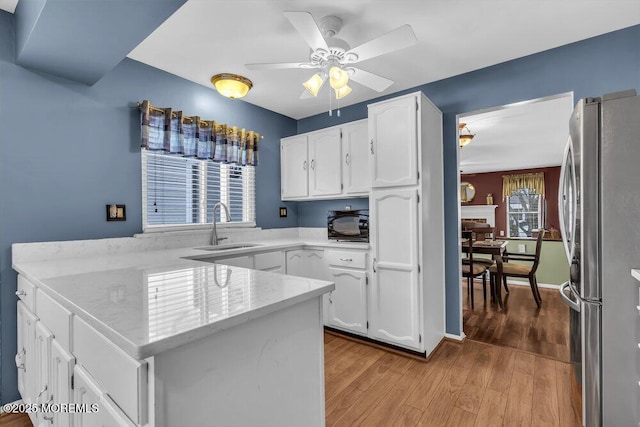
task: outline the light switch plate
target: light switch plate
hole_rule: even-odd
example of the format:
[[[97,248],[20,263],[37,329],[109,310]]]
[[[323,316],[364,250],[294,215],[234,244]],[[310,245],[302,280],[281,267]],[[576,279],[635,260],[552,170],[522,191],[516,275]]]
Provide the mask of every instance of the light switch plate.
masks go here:
[[[106,207],[106,221],[126,221],[126,210],[125,205],[107,204]]]

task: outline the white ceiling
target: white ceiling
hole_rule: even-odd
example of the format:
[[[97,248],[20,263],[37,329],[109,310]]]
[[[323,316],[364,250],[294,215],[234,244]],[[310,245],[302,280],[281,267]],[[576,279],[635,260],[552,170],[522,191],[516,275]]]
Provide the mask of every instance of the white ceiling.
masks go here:
[[[343,19],[344,27],[338,35],[353,47],[383,34],[404,24],[411,24],[419,43],[412,47],[359,63],[360,68],[396,81],[384,94],[395,92],[640,23],[640,0],[409,0],[296,0],[190,0],[130,53],[129,57],[209,87],[211,75],[223,72],[233,72],[249,77],[254,84],[245,101],[297,119],[328,111],[329,89],[324,87],[317,98],[299,99],[303,89],[301,84],[314,73],[309,69],[250,71],[245,68],[245,63],[308,61],[309,48],[282,13],[287,10],[311,11],[317,22],[323,16],[333,14]],[[343,106],[373,99],[382,94],[352,83],[353,92],[341,101]]]
[[[569,133],[569,121],[573,108],[573,98],[571,94],[563,94],[562,96],[513,104],[485,111],[460,115],[459,122],[464,122],[475,137],[468,145],[460,149],[460,170],[465,174],[510,170],[516,170],[560,165]]]
[[[14,13],[18,0],[0,0],[0,9],[12,13]]]

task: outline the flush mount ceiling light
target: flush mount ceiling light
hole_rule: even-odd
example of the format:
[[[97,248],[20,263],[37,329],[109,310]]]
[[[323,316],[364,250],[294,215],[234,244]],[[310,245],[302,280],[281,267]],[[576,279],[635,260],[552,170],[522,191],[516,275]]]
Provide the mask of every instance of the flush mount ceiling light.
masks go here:
[[[228,73],[222,73],[212,76],[211,82],[220,94],[231,99],[241,98],[245,96],[252,87],[252,82],[247,78],[239,75]]]
[[[459,123],[459,147],[463,147],[467,145],[471,142],[475,135],[476,134],[471,134],[471,132],[467,126],[466,123]],[[465,131],[466,129],[466,133],[464,133]]]

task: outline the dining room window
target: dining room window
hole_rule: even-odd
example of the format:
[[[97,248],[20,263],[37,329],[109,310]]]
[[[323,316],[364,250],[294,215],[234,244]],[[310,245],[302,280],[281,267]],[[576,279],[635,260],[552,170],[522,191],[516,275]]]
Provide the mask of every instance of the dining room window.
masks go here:
[[[511,193],[507,200],[507,211],[508,237],[533,237],[533,231],[538,230],[542,223],[542,204],[541,196],[535,191],[528,188],[519,188]]]

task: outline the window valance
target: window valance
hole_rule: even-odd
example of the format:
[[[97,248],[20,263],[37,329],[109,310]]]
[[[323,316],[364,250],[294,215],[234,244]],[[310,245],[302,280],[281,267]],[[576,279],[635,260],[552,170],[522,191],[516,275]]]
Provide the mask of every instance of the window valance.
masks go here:
[[[513,192],[523,188],[527,188],[532,191],[541,196],[544,197],[545,193],[544,172],[538,173],[515,174],[511,175],[503,175],[503,199],[506,199],[511,196]]]
[[[258,162],[258,143],[261,137],[259,133],[220,123],[210,120],[205,120],[197,116],[185,116],[182,111],[175,111],[171,108],[161,108],[151,105],[147,99],[138,105],[141,112],[141,147],[150,150],[179,155],[217,162],[230,163],[239,165],[256,166]]]

